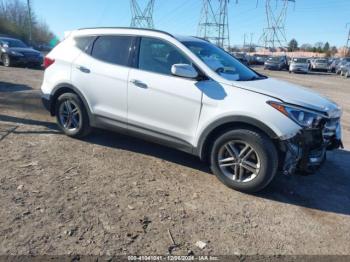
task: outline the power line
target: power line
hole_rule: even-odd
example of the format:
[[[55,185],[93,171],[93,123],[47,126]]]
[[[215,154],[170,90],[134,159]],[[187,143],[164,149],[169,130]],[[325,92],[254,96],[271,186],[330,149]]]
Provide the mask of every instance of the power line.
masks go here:
[[[137,0],[130,0],[130,4],[132,16],[131,23],[131,27],[142,28],[147,28],[154,29],[153,14],[155,0],[149,0],[147,5],[146,5],[145,9],[142,10]]]

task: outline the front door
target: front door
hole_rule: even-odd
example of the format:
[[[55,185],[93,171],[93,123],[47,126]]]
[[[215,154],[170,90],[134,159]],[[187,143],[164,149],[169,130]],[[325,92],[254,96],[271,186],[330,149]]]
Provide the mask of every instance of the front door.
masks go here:
[[[172,140],[188,143],[192,142],[196,132],[201,106],[202,91],[196,86],[197,80],[178,77],[171,74],[171,67],[175,64],[191,64],[188,58],[175,46],[163,40],[155,38],[142,37],[140,41],[138,62],[136,68],[130,70],[129,75],[128,100],[128,125],[131,130],[143,131],[153,135]]]

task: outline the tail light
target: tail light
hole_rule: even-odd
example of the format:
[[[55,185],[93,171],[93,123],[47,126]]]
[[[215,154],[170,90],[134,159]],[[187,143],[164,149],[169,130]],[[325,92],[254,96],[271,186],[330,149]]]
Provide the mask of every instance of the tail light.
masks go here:
[[[43,64],[45,69],[46,69],[50,66],[55,62],[55,60],[48,57],[45,57],[44,59],[44,63]]]

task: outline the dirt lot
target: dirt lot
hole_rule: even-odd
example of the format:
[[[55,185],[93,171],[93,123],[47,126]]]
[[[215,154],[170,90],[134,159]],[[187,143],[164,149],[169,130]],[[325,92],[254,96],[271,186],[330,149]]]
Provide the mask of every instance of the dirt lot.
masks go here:
[[[286,72],[264,72],[270,75],[310,87],[330,97],[344,107],[344,141],[347,149],[329,153],[327,163],[316,175],[305,177],[294,176],[290,177],[278,176],[269,188],[257,195],[247,195],[228,189],[209,173],[208,168],[195,157],[168,148],[105,131],[98,131],[85,140],[74,140],[63,135],[58,131],[54,122],[42,108],[39,98],[39,89],[43,72],[20,68],[8,69],[0,68],[0,254],[94,254],[98,255],[129,254],[167,254],[171,248],[171,241],[168,234],[169,229],[177,245],[172,254],[188,254],[189,250],[196,254],[350,254],[350,121],[350,79],[346,80],[333,75],[322,74],[304,75],[290,75]],[[199,239],[208,245],[202,250],[194,245]]]

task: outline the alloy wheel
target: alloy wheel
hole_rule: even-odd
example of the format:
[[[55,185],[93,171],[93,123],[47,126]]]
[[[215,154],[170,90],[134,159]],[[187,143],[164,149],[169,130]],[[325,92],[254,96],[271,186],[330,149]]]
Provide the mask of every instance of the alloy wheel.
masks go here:
[[[65,100],[64,102],[60,104],[59,111],[59,116],[60,124],[66,129],[70,131],[74,131],[80,128],[81,126],[81,111],[79,107],[75,101],[71,100]]]
[[[246,142],[237,140],[233,140],[226,143],[221,147],[218,153],[218,165],[222,173],[227,177],[231,179],[236,182],[241,182],[243,183],[248,182],[256,178],[259,173],[260,167],[260,159],[258,154],[252,145],[251,145]]]
[[[4,55],[3,58],[3,62],[4,66],[7,66],[5,67],[9,66],[10,61],[9,63],[9,57],[6,55]]]

